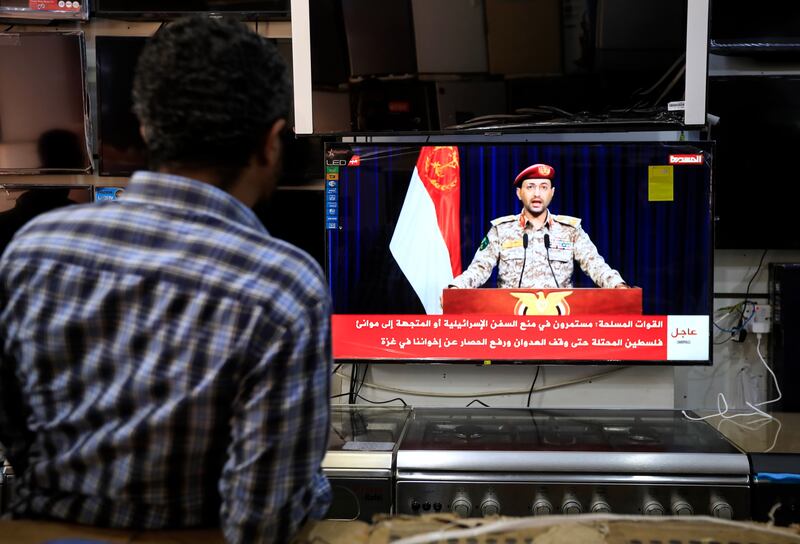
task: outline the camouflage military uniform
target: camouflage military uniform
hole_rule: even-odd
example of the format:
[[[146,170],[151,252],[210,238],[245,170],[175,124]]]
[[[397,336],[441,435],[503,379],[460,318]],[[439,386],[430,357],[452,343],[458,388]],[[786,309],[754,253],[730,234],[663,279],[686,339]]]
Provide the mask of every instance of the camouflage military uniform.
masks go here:
[[[571,288],[575,260],[583,271],[600,287],[614,287],[624,282],[619,273],[607,264],[587,234],[580,226],[580,219],[562,215],[553,215],[548,212],[548,216],[544,226],[537,230],[525,219],[523,214],[511,215],[495,219],[468,269],[451,282],[451,286],[462,288],[477,288],[487,281],[494,267],[499,263],[498,278],[498,288],[518,288],[522,272],[522,287],[533,288]],[[523,232],[528,232],[529,243],[523,272]],[[544,237],[545,232],[549,234],[550,240],[549,255],[553,271],[548,266]],[[554,272],[558,282],[557,286],[553,276]]]

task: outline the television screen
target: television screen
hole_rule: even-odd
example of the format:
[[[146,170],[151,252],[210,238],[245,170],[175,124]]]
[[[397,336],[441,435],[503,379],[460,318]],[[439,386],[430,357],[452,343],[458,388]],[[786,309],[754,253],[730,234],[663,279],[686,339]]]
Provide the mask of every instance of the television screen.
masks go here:
[[[754,9],[752,3],[746,0],[712,0],[711,7],[710,48],[713,53],[735,55],[800,53],[800,3],[781,0],[767,0]],[[746,13],[747,18],[741,17]]]
[[[88,17],[87,0],[0,0],[0,21],[7,20],[14,23],[23,23],[27,21],[71,20],[86,20]]]
[[[117,17],[129,19],[153,19],[157,20],[176,17],[193,13],[213,13],[228,14],[250,19],[289,20],[289,0],[141,0],[137,2],[131,2],[127,0],[94,0],[93,7],[95,15],[107,17]]]
[[[136,62],[146,42],[147,37],[97,36],[96,41],[98,114],[99,122],[99,167],[101,175],[128,176],[134,171],[148,168],[147,150],[140,133],[139,122],[132,110],[132,89]],[[318,138],[297,139],[288,129],[284,134],[281,185],[302,185],[322,178],[322,141]],[[291,70],[291,48],[289,39],[273,39],[274,43]]]
[[[709,340],[712,284],[711,143],[657,143],[586,143],[552,144],[515,143],[442,145],[370,143],[326,145],[326,188],[327,272],[334,305],[333,354],[339,360],[403,361],[607,362],[679,364],[708,364],[712,360]],[[553,195],[548,210],[533,209],[544,224],[538,229],[520,224],[521,202],[512,183],[530,165],[541,164],[552,178]],[[533,207],[546,205],[541,197],[527,201]],[[616,289],[623,282],[629,289]]]
[[[132,88],[136,62],[148,38],[142,37],[121,37],[97,36],[96,43],[97,80],[100,175],[128,176],[136,170],[147,168],[147,153],[145,144],[140,133],[139,122],[132,110]]]
[[[28,222],[37,216],[60,207],[76,204],[90,203],[93,199],[91,186],[62,186],[4,185],[0,191],[0,256],[16,233]]]
[[[292,3],[295,98],[298,134],[368,134],[382,132],[443,132],[536,129],[617,125],[644,128],[705,124],[705,83],[707,68],[708,0],[464,0],[371,2],[363,0],[297,0]],[[335,91],[349,96],[345,117],[335,125],[319,121],[330,106],[322,101]],[[456,116],[450,113],[454,106],[446,99],[440,112],[434,92],[442,82],[458,82],[473,89],[459,91]],[[496,101],[497,85],[503,87],[504,100]],[[495,104],[487,113],[486,103]]]
[[[800,144],[800,77],[796,76],[709,77],[709,112],[719,117],[719,123],[711,128],[710,135],[716,143],[714,172],[715,182],[716,248],[721,249],[800,249],[800,239],[797,235],[794,219],[796,213],[795,180],[796,163],[794,159]],[[770,225],[767,233],[758,228],[747,227],[743,222],[743,212],[747,195],[752,193],[753,183],[763,183],[769,200],[762,206]]]
[[[0,173],[18,173],[22,174],[72,172],[88,172],[91,168],[87,137],[87,101],[84,79],[84,43],[82,33],[52,33],[0,34]]]

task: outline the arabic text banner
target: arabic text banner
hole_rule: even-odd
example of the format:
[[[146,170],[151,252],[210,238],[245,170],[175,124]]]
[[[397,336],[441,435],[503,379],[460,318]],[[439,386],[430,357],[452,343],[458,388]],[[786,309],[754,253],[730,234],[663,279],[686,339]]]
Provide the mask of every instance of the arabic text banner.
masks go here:
[[[708,316],[653,316],[631,315],[561,316],[556,317],[491,315],[360,315],[338,314],[333,316],[333,354],[335,359],[446,360],[496,360],[500,361],[549,360],[567,361],[606,360],[656,361],[663,360],[707,360],[709,355]]]

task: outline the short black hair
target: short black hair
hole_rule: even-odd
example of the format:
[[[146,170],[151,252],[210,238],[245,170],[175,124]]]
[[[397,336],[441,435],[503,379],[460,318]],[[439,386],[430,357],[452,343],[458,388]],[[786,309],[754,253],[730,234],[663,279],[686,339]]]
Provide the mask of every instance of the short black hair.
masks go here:
[[[215,169],[227,178],[236,177],[254,154],[259,152],[270,129],[277,120],[287,116],[291,102],[291,87],[287,66],[271,42],[249,30],[243,23],[229,19],[193,16],[180,19],[162,28],[148,41],[139,58],[133,86],[134,111],[145,129],[151,168],[157,169],[163,166],[175,166]]]

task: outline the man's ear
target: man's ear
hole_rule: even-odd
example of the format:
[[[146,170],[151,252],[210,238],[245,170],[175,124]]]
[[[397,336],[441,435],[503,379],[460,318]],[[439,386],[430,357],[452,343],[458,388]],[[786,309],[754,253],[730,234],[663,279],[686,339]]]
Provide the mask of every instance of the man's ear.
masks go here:
[[[278,161],[281,151],[281,134],[286,126],[286,119],[279,119],[274,123],[270,129],[265,142],[264,152],[264,156],[268,164],[275,165]]]
[[[516,194],[519,200],[522,200],[521,195],[521,189],[522,188],[518,187],[516,189]]]
[[[144,126],[140,124],[139,128],[139,132],[144,142],[146,143],[147,141],[146,131]]]

